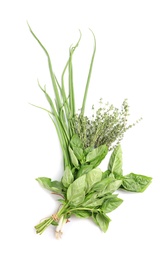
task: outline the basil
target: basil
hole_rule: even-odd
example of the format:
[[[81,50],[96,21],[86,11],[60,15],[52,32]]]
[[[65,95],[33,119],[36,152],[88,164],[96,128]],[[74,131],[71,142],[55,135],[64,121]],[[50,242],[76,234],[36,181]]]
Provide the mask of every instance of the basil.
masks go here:
[[[86,180],[86,175],[84,175],[82,176],[77,179],[68,187],[67,192],[67,199],[73,206],[77,206],[83,202],[85,197]]]
[[[124,176],[122,180],[122,188],[129,191],[136,192],[141,192],[146,191],[144,190],[148,187],[152,180],[152,178],[147,176],[131,173],[129,174]]]
[[[113,173],[116,178],[120,178],[118,177],[122,176],[122,150],[120,145],[118,145],[114,150],[112,154],[111,155],[109,162],[108,169],[111,173]]]
[[[108,149],[106,145],[102,145],[98,147],[89,152],[86,157],[86,162],[88,162],[94,166],[92,167],[97,167],[105,157],[107,155],[108,151]]]
[[[86,191],[89,192],[89,191],[95,183],[99,182],[100,180],[101,182],[102,176],[102,171],[100,169],[96,168],[90,171],[86,174],[86,180],[87,184]]]
[[[64,174],[62,178],[62,183],[64,186],[64,187],[68,188],[70,184],[74,181],[74,177],[71,170],[69,166],[67,166],[64,172]]]
[[[114,210],[119,206],[120,206],[123,201],[122,199],[116,197],[112,197],[104,201],[104,202],[102,206],[102,210],[104,213],[108,213]]]
[[[71,161],[74,167],[75,166],[77,169],[79,165],[79,164],[78,160],[73,150],[69,147],[69,152],[71,160]]]
[[[109,223],[111,220],[106,214],[102,213],[97,213],[96,217],[96,221],[98,222],[96,222],[99,226],[102,231],[105,232],[107,231],[109,224]]]
[[[42,187],[46,189],[54,192],[59,194],[63,194],[63,186],[61,182],[55,181],[51,181],[51,179],[46,177],[40,177],[36,179]]]

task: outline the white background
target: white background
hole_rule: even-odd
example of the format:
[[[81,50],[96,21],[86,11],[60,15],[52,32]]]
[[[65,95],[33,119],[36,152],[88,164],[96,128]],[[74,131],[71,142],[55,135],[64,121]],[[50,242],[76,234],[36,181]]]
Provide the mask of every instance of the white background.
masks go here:
[[[160,0],[130,0],[79,1],[75,0],[19,1],[1,0],[0,5],[0,173],[0,236],[1,242],[0,259],[6,260],[11,259],[25,260],[34,259],[114,259],[142,260],[155,259],[167,260],[166,243],[167,223],[166,202],[167,198],[166,189],[167,174],[166,167],[166,135],[167,131],[166,120],[167,104],[166,100],[167,70],[167,2]],[[143,121],[127,133],[122,143],[125,174],[132,172],[153,176],[153,182],[143,194],[126,193],[120,192],[120,197],[124,199],[124,203],[115,211],[109,215],[112,220],[108,231],[104,235],[91,221],[74,218],[66,225],[62,239],[58,242],[54,236],[54,228],[49,228],[42,236],[36,235],[33,227],[39,220],[52,214],[58,205],[55,197],[41,188],[35,180],[36,177],[43,176],[59,179],[62,173],[62,159],[58,142],[54,127],[46,113],[29,105],[29,101],[47,108],[47,103],[37,85],[38,78],[42,85],[46,84],[51,94],[51,86],[45,54],[30,34],[26,22],[28,22],[51,54],[54,70],[59,79],[64,65],[68,57],[68,49],[71,44],[76,42],[78,38],[78,27],[82,32],[82,41],[75,54],[75,83],[78,109],[80,108],[85,81],[93,45],[93,39],[88,27],[94,31],[97,41],[97,50],[87,105],[88,109],[101,98],[119,107],[124,98],[128,98],[131,111],[131,121],[142,116]]]

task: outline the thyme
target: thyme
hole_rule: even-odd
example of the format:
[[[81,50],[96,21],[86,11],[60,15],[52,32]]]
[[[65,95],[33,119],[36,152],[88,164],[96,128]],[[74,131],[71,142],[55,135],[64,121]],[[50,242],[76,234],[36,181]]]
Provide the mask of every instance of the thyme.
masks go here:
[[[114,107],[114,105],[109,105],[109,102],[103,105],[102,98],[100,101],[101,107],[94,112],[95,108],[92,106],[93,113],[92,118],[87,117],[82,115],[82,113],[76,114],[72,121],[73,123],[74,131],[79,137],[83,143],[85,148],[90,147],[98,147],[101,145],[105,144],[108,146],[109,150],[113,150],[120,143],[123,138],[126,131],[132,127],[142,119],[137,120],[134,124],[128,124],[129,111],[129,107],[127,99],[123,101],[121,109]]]

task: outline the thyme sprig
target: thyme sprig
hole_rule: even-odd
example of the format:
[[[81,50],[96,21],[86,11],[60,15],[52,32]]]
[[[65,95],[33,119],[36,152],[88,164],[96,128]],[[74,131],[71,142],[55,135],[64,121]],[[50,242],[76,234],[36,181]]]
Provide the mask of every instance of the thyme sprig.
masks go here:
[[[121,109],[114,107],[114,105],[109,105],[109,102],[103,105],[102,98],[100,101],[101,106],[94,112],[95,108],[92,106],[93,113],[92,118],[87,117],[82,115],[82,113],[76,114],[73,120],[74,132],[78,134],[79,137],[83,143],[85,148],[91,146],[96,148],[104,144],[108,145],[109,150],[113,150],[120,143],[124,136],[124,134],[127,130],[136,125],[141,119],[141,118],[132,124],[128,124],[129,110],[128,100],[126,99],[123,101]]]

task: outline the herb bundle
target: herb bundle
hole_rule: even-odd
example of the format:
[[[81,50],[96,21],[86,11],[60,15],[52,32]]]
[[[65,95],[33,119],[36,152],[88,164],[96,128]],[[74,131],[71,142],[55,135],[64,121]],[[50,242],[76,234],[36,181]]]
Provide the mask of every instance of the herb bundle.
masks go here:
[[[76,113],[75,100],[75,96],[73,80],[73,63],[72,61],[75,50],[78,46],[81,38],[81,33],[77,44],[69,48],[69,57],[62,74],[61,83],[59,83],[53,71],[50,57],[48,52],[29,26],[30,32],[40,45],[47,56],[49,69],[55,97],[51,98],[46,89],[38,83],[50,106],[50,111],[43,109],[47,111],[56,129],[63,155],[64,161],[64,170],[61,180],[52,180],[47,177],[40,177],[36,179],[42,187],[59,196],[60,207],[53,215],[45,219],[35,226],[36,233],[42,234],[47,227],[51,225],[56,226],[56,238],[61,238],[63,231],[63,227],[72,215],[82,218],[91,218],[103,232],[107,231],[110,221],[110,219],[107,214],[116,209],[123,201],[115,192],[120,188],[128,191],[139,192],[143,192],[151,182],[152,178],[142,175],[131,173],[127,175],[123,175],[122,164],[122,152],[120,143],[123,137],[125,132],[135,124],[128,125],[129,107],[127,100],[124,100],[121,109],[117,109],[112,105],[107,104],[98,108],[91,118],[85,116],[85,109],[88,90],[96,49],[96,40],[93,31],[94,43],[94,48],[91,60],[81,109],[80,113]],[[108,165],[104,172],[98,167],[110,150],[111,154]],[[65,86],[65,74],[68,74],[68,92]]]

